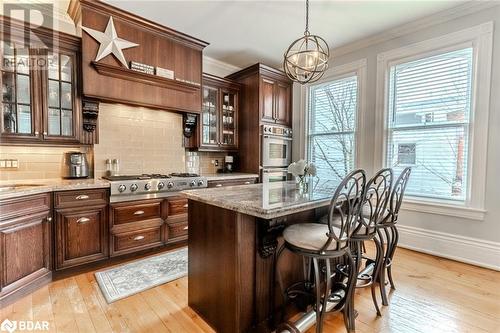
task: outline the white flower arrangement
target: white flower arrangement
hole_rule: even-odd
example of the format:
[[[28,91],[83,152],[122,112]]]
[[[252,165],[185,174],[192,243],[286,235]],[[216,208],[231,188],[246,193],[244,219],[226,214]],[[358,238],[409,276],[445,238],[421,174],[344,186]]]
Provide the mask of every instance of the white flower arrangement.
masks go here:
[[[293,175],[295,177],[300,177],[311,176],[315,177],[317,173],[317,171],[316,166],[312,163],[308,163],[304,160],[302,159],[298,161],[291,163],[288,167],[287,171]]]

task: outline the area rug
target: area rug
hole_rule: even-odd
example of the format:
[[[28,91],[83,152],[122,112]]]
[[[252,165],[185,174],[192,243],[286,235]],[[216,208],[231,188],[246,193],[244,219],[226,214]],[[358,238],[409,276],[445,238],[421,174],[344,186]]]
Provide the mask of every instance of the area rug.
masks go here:
[[[187,275],[188,269],[188,251],[186,247],[181,249],[154,256],[102,271],[96,272],[95,276],[99,286],[107,302],[110,303],[162,284],[172,281]]]

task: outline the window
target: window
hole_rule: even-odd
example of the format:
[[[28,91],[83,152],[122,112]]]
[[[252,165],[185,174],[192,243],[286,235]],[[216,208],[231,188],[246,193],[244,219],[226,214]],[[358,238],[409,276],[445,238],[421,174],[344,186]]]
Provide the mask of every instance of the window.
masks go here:
[[[471,114],[473,59],[473,47],[468,47],[389,66],[388,131],[386,165],[393,167],[397,176],[406,166],[412,165],[412,175],[405,193],[412,196],[460,201],[465,201],[467,197],[468,183],[469,129]]]
[[[308,160],[316,165],[320,182],[324,186],[336,187],[341,179],[355,167],[356,130],[358,103],[358,75],[352,75],[309,87],[309,119],[308,144]]]

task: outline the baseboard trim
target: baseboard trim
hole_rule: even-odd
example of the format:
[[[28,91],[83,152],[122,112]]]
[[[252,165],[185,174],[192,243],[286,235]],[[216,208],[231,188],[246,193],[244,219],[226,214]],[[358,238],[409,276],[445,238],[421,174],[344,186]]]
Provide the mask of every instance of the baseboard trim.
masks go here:
[[[500,271],[500,243],[446,233],[408,226],[398,224],[398,229],[400,234],[400,238],[398,246],[412,250],[429,254],[466,263],[495,270]]]

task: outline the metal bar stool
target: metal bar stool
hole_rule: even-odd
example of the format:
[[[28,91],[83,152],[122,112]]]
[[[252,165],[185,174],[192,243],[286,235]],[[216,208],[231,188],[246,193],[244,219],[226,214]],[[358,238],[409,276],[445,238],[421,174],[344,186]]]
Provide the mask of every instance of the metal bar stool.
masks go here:
[[[355,331],[354,311],[353,302],[356,269],[349,245],[352,232],[356,229],[360,212],[362,205],[366,182],[365,172],[359,169],[350,173],[345,177],[337,188],[330,203],[328,218],[328,224],[314,223],[302,223],[289,226],[283,231],[284,244],[279,253],[285,248],[301,256],[312,264],[312,268],[306,269],[306,276],[305,289],[314,290],[314,308],[317,333],[321,333],[326,312],[343,311],[345,325],[348,332]],[[332,260],[343,260],[345,264],[342,272],[338,270],[332,270]],[[288,287],[284,293],[286,304],[291,295],[296,295],[296,291]],[[283,331],[294,332],[298,331],[290,326]],[[340,227],[335,227],[333,223],[336,217]],[[295,283],[292,287],[298,286]]]
[[[379,283],[382,300],[382,305],[388,305],[388,300],[385,287],[386,283],[385,276],[388,276],[392,289],[395,289],[395,287],[392,275],[392,265],[394,254],[398,244],[399,236],[396,224],[398,220],[398,215],[403,199],[405,191],[411,172],[411,167],[407,167],[402,172],[394,184],[389,201],[390,203],[387,216],[382,221],[376,225],[377,233],[377,238],[381,241],[385,243],[385,248],[384,259],[379,274]]]
[[[352,247],[356,266],[357,278],[356,288],[371,287],[371,291],[372,299],[378,316],[382,315],[376,298],[376,287],[375,283],[383,265],[384,251],[380,240],[376,238],[377,232],[376,225],[381,223],[383,219],[387,216],[387,207],[391,193],[393,177],[392,169],[386,168],[377,172],[369,181],[366,186],[363,199],[364,199],[358,224],[351,237]],[[363,256],[363,242],[373,240],[376,246],[376,255],[374,260]],[[365,268],[361,270],[363,258],[366,261]]]

